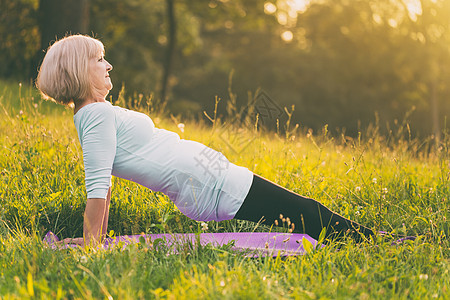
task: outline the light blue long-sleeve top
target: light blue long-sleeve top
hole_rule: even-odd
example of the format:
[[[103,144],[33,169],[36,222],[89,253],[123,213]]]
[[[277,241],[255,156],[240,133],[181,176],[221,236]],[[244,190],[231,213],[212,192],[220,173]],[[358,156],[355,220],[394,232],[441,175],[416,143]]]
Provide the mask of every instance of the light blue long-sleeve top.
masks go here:
[[[253,174],[246,168],[234,165],[227,160],[224,155],[198,142],[181,139],[178,134],[162,129],[156,128],[152,120],[145,114],[115,106],[108,102],[95,102],[82,107],[74,116],[74,121],[82,148],[85,171],[85,181],[88,198],[106,198],[112,175],[133,181],[155,191],[161,191],[171,199],[182,213],[195,220],[204,221],[214,220],[218,221],[232,219],[240,208],[252,184]]]

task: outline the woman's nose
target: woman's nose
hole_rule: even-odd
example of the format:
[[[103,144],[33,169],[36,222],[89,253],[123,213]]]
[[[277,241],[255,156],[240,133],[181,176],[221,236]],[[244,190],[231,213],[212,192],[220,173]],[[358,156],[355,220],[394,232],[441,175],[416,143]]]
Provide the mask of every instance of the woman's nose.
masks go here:
[[[113,68],[113,67],[108,61],[107,63],[107,71],[111,71]]]

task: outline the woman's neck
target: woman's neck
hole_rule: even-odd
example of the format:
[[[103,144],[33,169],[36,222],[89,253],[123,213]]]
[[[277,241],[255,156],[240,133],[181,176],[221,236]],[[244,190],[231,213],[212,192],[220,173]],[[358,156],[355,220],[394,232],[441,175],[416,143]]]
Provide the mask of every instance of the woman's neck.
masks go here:
[[[103,98],[94,99],[96,98],[91,98],[89,99],[88,99],[77,101],[74,102],[74,114],[75,114],[83,107],[89,104],[99,102],[105,102],[107,101]]]

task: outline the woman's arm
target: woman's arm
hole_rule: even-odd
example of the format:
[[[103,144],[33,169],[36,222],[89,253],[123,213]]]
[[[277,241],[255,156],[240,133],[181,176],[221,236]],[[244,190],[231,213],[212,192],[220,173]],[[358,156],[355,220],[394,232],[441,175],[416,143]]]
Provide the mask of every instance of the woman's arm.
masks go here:
[[[107,233],[108,224],[109,216],[109,211],[111,195],[111,187],[110,187],[107,194],[106,203],[105,212],[103,220],[102,229],[102,237],[105,237]]]
[[[87,201],[86,207],[84,215],[84,241],[85,245],[96,245],[101,242],[102,238],[103,226],[103,221],[105,216],[106,204],[106,199],[98,198],[88,198]]]
[[[109,208],[111,193],[111,174],[116,152],[116,127],[114,110],[110,103],[98,103],[91,107],[81,115],[74,119],[77,129],[83,152],[83,156],[85,171],[85,179],[87,195],[87,201],[84,216],[84,244],[87,245],[101,243],[106,234],[109,214]]]
[[[96,245],[102,242],[107,233],[108,220],[109,216],[109,210],[111,194],[111,186],[108,191],[106,199],[100,198],[91,198],[87,199],[87,202],[84,215],[84,237],[80,238],[67,238],[61,241],[61,243],[66,244],[76,244],[80,246],[89,245]]]
[[[96,245],[102,242],[107,232],[108,221],[109,213],[109,209],[111,193],[111,188],[109,188],[106,199],[100,198],[93,198],[87,199],[86,209],[84,215],[84,241],[85,245]]]

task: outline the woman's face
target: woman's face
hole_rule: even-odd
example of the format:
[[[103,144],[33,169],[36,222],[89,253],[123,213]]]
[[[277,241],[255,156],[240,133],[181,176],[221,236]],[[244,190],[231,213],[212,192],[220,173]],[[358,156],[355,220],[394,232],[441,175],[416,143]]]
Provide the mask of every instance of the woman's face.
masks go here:
[[[93,91],[92,92],[94,98],[100,98],[104,99],[112,88],[113,86],[108,72],[112,70],[112,65],[107,62],[104,57],[103,52],[96,57],[91,59],[89,63],[89,78],[90,78]]]

